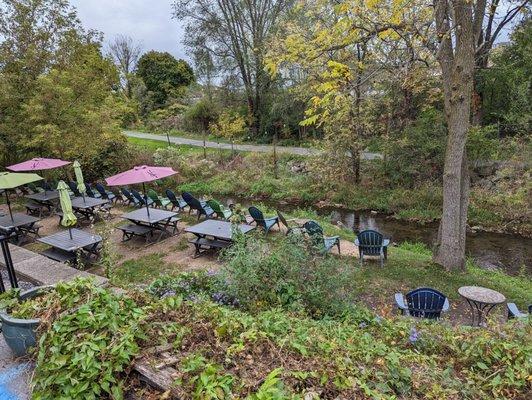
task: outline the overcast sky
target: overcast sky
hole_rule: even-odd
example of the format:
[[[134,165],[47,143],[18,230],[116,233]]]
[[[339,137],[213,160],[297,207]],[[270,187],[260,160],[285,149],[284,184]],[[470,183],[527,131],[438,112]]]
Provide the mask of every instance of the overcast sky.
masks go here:
[[[141,43],[144,51],[152,50],[167,51],[178,58],[188,58],[181,43],[183,32],[180,22],[171,18],[171,0],[71,0],[71,4],[77,8],[79,16],[85,29],[95,29],[104,33],[106,43],[113,40],[115,36],[121,34],[129,36]]]

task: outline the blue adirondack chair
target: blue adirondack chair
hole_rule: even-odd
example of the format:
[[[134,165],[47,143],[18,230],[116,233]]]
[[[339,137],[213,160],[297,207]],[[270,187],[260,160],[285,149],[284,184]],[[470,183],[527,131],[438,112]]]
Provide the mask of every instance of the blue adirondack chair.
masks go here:
[[[508,319],[519,318],[525,318],[532,314],[532,304],[528,306],[528,313],[524,313],[519,310],[515,303],[507,303],[508,315]]]
[[[153,200],[148,197],[145,199],[137,190],[133,189],[131,189],[131,193],[136,200],[143,206],[150,206],[153,204]]]
[[[125,197],[128,205],[136,207],[139,207],[143,204],[137,200],[131,193],[127,188],[121,188],[120,190],[121,192]]]
[[[52,191],[53,189],[53,188],[57,187],[57,184],[54,186],[48,182],[46,181],[42,181],[41,183],[41,187],[46,191]]]
[[[105,187],[100,183],[96,183],[95,186],[96,189],[103,199],[108,200],[111,202],[114,202],[118,200],[117,196],[112,192],[105,189]]]
[[[445,312],[449,310],[449,302],[446,296],[437,290],[430,288],[419,288],[408,292],[404,297],[402,293],[395,293],[395,302],[402,314],[420,318],[432,319],[436,319],[440,318],[442,312]]]
[[[387,247],[391,241],[388,239],[384,239],[383,235],[376,231],[372,230],[366,230],[359,233],[356,238],[354,243],[359,249],[360,263],[363,264],[363,260],[364,256],[380,256],[381,267],[385,261],[387,258]]]
[[[68,184],[68,185],[70,189],[74,194],[74,196],[79,197],[83,196],[82,195],[79,191],[77,187],[77,183],[72,181],[71,180]]]
[[[85,186],[87,195],[90,197],[95,198],[101,198],[101,197],[100,193],[93,191],[91,186],[89,183],[85,182]]]
[[[341,253],[340,246],[340,237],[336,236],[328,237],[324,236],[323,228],[315,221],[307,221],[303,226],[304,231],[310,236],[313,242],[317,247],[322,248],[328,253],[333,247],[333,246],[337,246],[339,255]]]
[[[165,191],[167,197],[170,201],[172,205],[171,210],[173,211],[177,207],[179,211],[184,210],[185,207],[187,207],[187,203],[180,197],[178,198],[172,190],[168,189]]]
[[[280,229],[279,220],[277,216],[265,218],[262,212],[258,208],[251,206],[248,210],[253,220],[258,226],[264,228],[266,235],[271,228],[277,224],[279,230]]]
[[[214,215],[214,210],[208,205],[203,201],[197,199],[188,192],[183,192],[182,195],[183,199],[189,207],[189,214],[193,210],[197,210],[198,221],[203,214],[207,219]]]

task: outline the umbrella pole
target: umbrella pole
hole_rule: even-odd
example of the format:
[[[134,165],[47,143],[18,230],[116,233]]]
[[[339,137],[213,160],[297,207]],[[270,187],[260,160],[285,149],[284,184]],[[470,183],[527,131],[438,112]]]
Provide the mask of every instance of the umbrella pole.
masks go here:
[[[150,214],[149,210],[147,193],[145,188],[145,184],[143,181],[142,185],[143,185],[144,198],[147,211],[148,216],[149,218]]]
[[[13,216],[10,202],[9,198],[8,191],[9,190],[5,189],[6,203],[8,207],[9,212],[12,223],[14,220]]]
[[[9,281],[10,279],[11,288],[18,288],[18,282],[11,255],[8,243],[8,237],[4,236],[0,236],[1,248],[3,253],[5,264],[8,273]],[[3,281],[2,286],[3,288]],[[0,279],[1,281],[1,276]]]
[[[73,238],[72,233],[72,229],[70,226],[68,229],[69,230],[69,234],[71,241]]]

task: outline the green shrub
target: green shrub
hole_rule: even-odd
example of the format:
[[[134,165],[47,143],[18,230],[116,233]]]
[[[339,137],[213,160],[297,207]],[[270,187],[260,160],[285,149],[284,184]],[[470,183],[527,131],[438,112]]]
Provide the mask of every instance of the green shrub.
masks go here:
[[[228,294],[236,298],[242,308],[254,311],[277,306],[292,310],[302,311],[314,317],[340,314],[351,308],[354,300],[351,288],[353,266],[329,255],[323,255],[304,241],[302,235],[294,234],[276,239],[276,243],[272,245],[261,238],[239,236],[234,245],[225,251],[223,256],[225,263],[220,271]]]
[[[277,308],[251,314],[203,301],[184,302],[169,312],[157,312],[152,320],[154,328],[178,322],[182,333],[178,345],[173,346],[172,354],[182,362],[176,373],[175,398],[293,399],[312,398],[312,393],[320,393],[320,398],[364,399],[486,399],[525,398],[530,389],[528,380],[531,364],[529,354],[532,349],[528,339],[532,325],[524,321],[516,321],[494,329],[472,329],[468,327],[453,327],[442,322],[420,321],[400,317],[392,319],[374,318],[370,320],[348,319],[340,320],[303,318]],[[160,328],[151,330],[151,342],[161,343]],[[214,391],[218,395],[209,397]]]
[[[147,290],[148,293],[157,297],[176,296],[181,296],[186,299],[198,295],[206,295],[210,297],[216,289],[217,285],[213,275],[204,271],[194,271],[192,272],[183,272],[176,276],[167,276],[159,278],[150,284]]]
[[[178,147],[159,148],[153,155],[154,162],[158,165],[170,166],[180,173],[180,175],[191,181],[200,181],[213,176],[216,172],[216,163],[209,159],[204,159],[199,157],[195,157],[188,154],[182,149]]]

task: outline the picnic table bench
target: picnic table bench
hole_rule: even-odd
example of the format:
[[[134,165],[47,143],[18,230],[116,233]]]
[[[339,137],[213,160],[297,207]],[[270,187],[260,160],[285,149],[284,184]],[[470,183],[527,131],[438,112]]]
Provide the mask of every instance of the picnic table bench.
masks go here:
[[[109,216],[110,214],[110,204],[109,200],[100,198],[84,197],[76,197],[72,199],[72,206],[73,210],[76,214],[90,222],[95,221],[98,217],[98,212],[102,212]]]
[[[25,206],[27,214],[32,216],[36,216],[40,218],[43,216],[47,214],[51,214],[52,212],[52,206],[32,201],[30,201],[25,204]]]
[[[208,251],[213,250],[217,250],[229,247],[233,241],[233,226],[230,222],[210,219],[185,229],[186,232],[191,233],[196,236],[196,239],[190,240],[189,243],[193,244],[195,248],[194,258],[196,258]],[[256,228],[246,224],[240,224],[238,227],[242,233],[247,233]]]
[[[123,241],[127,241],[135,237],[144,237],[147,244],[157,231],[160,233],[155,241],[160,241],[164,235],[172,236],[178,233],[177,223],[181,220],[175,216],[177,216],[176,212],[165,210],[150,208],[141,208],[122,215],[122,218],[128,220],[128,224],[117,227],[123,234]]]
[[[130,223],[123,225],[116,228],[121,230],[123,234],[122,241],[127,241],[131,239],[136,236],[137,237],[144,237],[148,244],[149,238],[153,236],[153,230],[151,227],[132,223]]]
[[[40,252],[40,254],[49,258],[55,261],[57,261],[63,263],[71,262],[72,263],[76,261],[77,257],[76,253],[70,252],[69,252],[54,248],[50,248]]]

